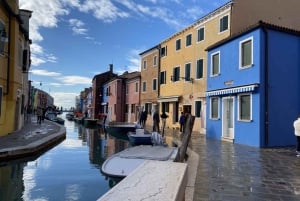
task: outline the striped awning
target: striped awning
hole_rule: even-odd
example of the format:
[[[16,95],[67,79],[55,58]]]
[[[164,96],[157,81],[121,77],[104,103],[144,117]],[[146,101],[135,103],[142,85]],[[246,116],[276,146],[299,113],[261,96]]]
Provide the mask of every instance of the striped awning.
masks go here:
[[[252,84],[254,85],[250,85],[238,87],[229,88],[217,90],[208,91],[204,94],[207,96],[216,96],[221,95],[232,94],[248,92],[254,91],[255,87],[258,87],[258,84]]]

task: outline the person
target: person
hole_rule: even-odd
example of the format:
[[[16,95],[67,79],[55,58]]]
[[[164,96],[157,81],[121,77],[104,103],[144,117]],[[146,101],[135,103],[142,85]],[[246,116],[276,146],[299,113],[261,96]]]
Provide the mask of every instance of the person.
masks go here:
[[[141,114],[140,120],[141,124],[141,127],[144,128],[146,123],[147,117],[147,112],[145,109]]]
[[[300,157],[300,114],[299,114],[297,119],[295,120],[293,124],[295,132],[294,130],[294,132],[297,139],[297,148],[296,153],[297,155],[295,156]]]
[[[37,108],[37,123],[40,124],[41,124],[43,112],[42,108],[39,106]]]
[[[159,119],[159,115],[157,111],[155,111],[153,115],[153,131],[159,132],[159,124],[160,120]]]
[[[164,137],[164,131],[166,123],[166,118],[167,120],[168,116],[165,112],[165,111],[161,114],[162,124],[162,134]]]
[[[184,128],[185,116],[183,112],[181,112],[181,115],[179,120],[180,126],[180,132],[184,132]]]

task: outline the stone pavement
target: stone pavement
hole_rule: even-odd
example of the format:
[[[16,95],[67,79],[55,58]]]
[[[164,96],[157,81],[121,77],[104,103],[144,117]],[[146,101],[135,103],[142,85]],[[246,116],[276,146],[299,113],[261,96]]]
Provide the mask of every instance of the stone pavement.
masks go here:
[[[24,126],[21,130],[14,132],[6,136],[0,136],[0,162],[4,162],[10,159],[14,159],[41,154],[42,152],[65,139],[66,135],[66,131],[65,127],[56,123],[46,120],[41,124],[36,124],[36,118],[32,116],[31,121],[26,122]]]

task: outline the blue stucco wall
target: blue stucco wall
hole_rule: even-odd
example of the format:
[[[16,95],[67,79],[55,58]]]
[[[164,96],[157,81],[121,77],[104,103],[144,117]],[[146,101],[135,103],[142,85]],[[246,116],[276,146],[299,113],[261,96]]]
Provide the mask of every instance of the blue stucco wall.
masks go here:
[[[297,117],[300,112],[300,43],[299,36],[296,36],[280,32],[268,31],[269,39],[269,101],[269,137],[268,146],[279,146],[296,145],[296,139],[294,133],[293,122]]]

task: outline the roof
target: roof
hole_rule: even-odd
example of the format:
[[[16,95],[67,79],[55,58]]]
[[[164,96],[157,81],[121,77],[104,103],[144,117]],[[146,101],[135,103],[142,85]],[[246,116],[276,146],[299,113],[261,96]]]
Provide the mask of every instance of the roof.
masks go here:
[[[276,25],[275,24],[271,24],[263,21],[259,21],[259,22],[244,29],[239,32],[228,37],[206,48],[206,51],[208,51],[221,45],[237,38],[256,29],[261,28],[277,31],[300,36],[300,31],[298,30],[293,29]]]

